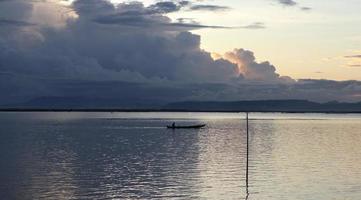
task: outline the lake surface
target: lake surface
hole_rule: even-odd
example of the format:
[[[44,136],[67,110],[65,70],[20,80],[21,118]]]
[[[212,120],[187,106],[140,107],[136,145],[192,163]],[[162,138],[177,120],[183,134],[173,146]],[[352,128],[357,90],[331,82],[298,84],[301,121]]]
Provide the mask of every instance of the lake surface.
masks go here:
[[[245,179],[246,147],[246,125],[243,113],[0,113],[0,199],[218,199],[246,199]],[[335,115],[311,114],[250,113],[250,143],[249,200],[361,200],[361,115],[353,114]],[[207,127],[199,130],[169,130],[163,127],[173,122],[186,125],[200,123],[207,123]]]

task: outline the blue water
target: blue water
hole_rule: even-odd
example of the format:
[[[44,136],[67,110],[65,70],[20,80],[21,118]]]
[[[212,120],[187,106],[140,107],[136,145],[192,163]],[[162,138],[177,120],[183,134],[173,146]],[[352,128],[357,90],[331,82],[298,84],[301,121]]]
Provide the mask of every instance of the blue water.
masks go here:
[[[186,199],[242,199],[246,198],[245,171],[246,140],[244,114],[240,113],[0,113],[0,199]],[[361,115],[289,114],[276,114],[250,113],[250,176],[249,199],[260,200],[288,200],[299,199],[322,200],[339,199],[361,200]],[[164,127],[174,121],[178,124],[189,125],[199,123],[207,123],[207,127],[199,130],[169,130]]]

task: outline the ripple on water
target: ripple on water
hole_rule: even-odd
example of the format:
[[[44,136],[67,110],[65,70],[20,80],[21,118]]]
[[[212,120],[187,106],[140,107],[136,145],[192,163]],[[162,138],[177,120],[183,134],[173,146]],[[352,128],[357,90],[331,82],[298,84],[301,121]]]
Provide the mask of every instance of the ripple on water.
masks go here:
[[[234,113],[227,117],[225,113],[220,117],[197,115],[197,119],[184,119],[184,114],[180,114],[180,121],[173,114],[172,119],[141,119],[103,120],[110,117],[105,114],[98,118],[92,116],[82,118],[78,116],[67,119],[63,115],[59,118],[55,117],[34,119],[30,122],[17,119],[12,113],[12,118],[7,118],[2,113],[0,118],[8,120],[0,121],[0,159],[2,160],[0,168],[0,192],[2,199],[147,199],[155,198],[164,199],[241,199],[245,197],[245,122],[235,118]],[[361,145],[361,122],[355,117],[343,119],[339,116],[324,120],[308,120],[305,114],[301,116],[292,116],[292,121],[277,114],[277,120],[264,119],[250,121],[250,199],[284,200],[301,199],[319,200],[338,199],[358,200],[361,196]],[[191,123],[207,122],[207,128],[199,130],[168,130],[162,127],[174,121],[181,123]]]

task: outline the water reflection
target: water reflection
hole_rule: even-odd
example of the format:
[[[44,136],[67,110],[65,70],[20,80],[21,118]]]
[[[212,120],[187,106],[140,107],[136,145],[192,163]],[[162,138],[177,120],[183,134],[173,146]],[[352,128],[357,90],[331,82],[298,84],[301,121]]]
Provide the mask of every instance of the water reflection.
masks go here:
[[[246,195],[245,186],[245,165],[246,143],[245,130],[240,129],[241,126],[236,124],[240,124],[243,126],[244,122],[237,120],[229,120],[231,121],[214,122],[210,124],[210,128],[201,133],[200,136],[199,145],[201,146],[200,151],[198,167],[200,174],[199,180],[200,182],[198,186],[201,191],[200,193],[202,198],[209,199],[238,199]]]
[[[75,196],[75,192],[77,187],[74,179],[75,173],[74,171],[76,158],[76,153],[70,150],[67,145],[71,142],[71,138],[66,138],[62,135],[55,134],[51,137],[43,137],[43,132],[48,130],[42,128],[42,126],[38,126],[38,132],[24,129],[22,133],[7,128],[8,132],[3,132],[2,139],[6,138],[6,141],[2,140],[1,149],[2,168],[0,173],[1,177],[1,188],[8,187],[1,192],[3,199],[70,199]],[[3,156],[8,153],[12,156],[6,161]],[[60,132],[55,126],[52,132],[57,133]]]
[[[110,119],[109,115],[103,113],[101,118],[72,116],[66,120],[62,117],[39,118],[35,119],[7,117],[4,113],[0,117],[0,147],[0,199],[149,199],[153,198],[168,199],[246,199],[245,176],[245,165],[246,145],[245,122],[232,116],[221,118],[207,117],[203,119],[184,118],[184,113],[178,119],[174,116],[170,119],[127,119],[126,117]],[[298,120],[294,118],[290,120],[251,120],[250,125],[250,191],[249,199],[309,199],[313,200],[344,199],[357,200],[361,195],[359,189],[361,185],[361,146],[361,125],[360,120],[349,119],[345,120]],[[163,127],[175,120],[177,124],[208,123],[207,128],[198,130],[168,130]]]
[[[306,121],[300,120],[298,121],[286,121],[266,122],[254,124],[258,133],[264,135],[253,142],[253,148],[252,148],[255,168],[252,170],[254,181],[252,192],[256,193],[257,198],[264,199],[297,199],[358,199],[353,196],[361,196],[360,192],[350,192],[350,189],[361,185],[360,179],[361,151],[359,144],[360,140],[360,125],[359,121]],[[269,127],[272,126],[273,130]]]

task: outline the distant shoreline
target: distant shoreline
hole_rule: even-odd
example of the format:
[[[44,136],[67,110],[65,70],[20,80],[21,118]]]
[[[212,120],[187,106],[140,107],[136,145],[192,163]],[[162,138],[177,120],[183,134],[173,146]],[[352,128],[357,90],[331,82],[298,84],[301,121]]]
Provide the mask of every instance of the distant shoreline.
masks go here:
[[[200,112],[229,113],[252,112],[275,113],[325,113],[336,114],[361,113],[361,102],[350,103],[338,102],[333,102],[321,103],[304,100],[263,100],[241,101],[191,101],[177,102],[165,104],[139,104],[135,103],[130,105],[120,105],[115,102],[97,102],[81,100],[83,101],[76,101],[72,99],[54,98],[47,98],[36,101],[33,101],[27,104],[17,105],[0,105],[0,112]]]
[[[361,111],[325,111],[317,111],[307,110],[303,111],[281,110],[231,110],[233,111],[227,110],[205,110],[171,109],[99,109],[64,109],[30,108],[2,108],[1,107],[0,112],[140,112],[184,112],[207,113],[243,113],[247,112],[256,113],[313,113],[336,114],[361,114]]]

